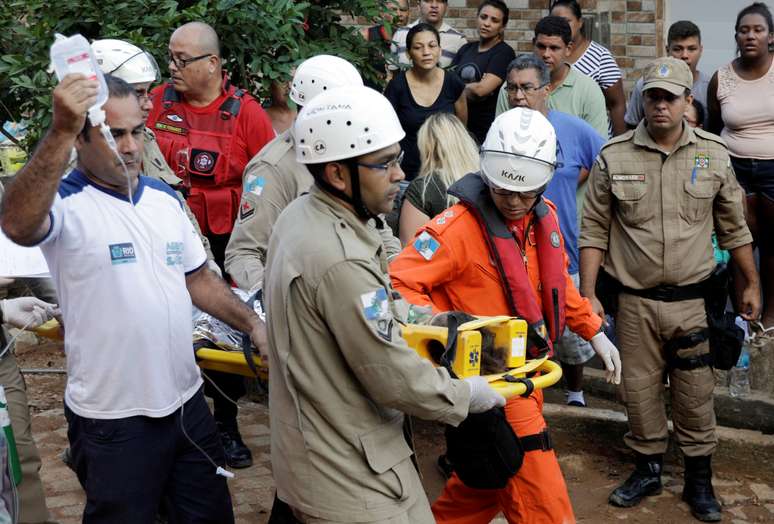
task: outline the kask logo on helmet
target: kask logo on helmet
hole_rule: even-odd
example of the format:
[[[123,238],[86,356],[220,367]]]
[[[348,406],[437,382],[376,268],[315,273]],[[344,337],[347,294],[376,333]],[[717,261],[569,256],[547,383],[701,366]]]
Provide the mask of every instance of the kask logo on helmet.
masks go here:
[[[517,173],[507,170],[503,169],[500,176],[511,180],[517,182],[525,182],[525,175]]]

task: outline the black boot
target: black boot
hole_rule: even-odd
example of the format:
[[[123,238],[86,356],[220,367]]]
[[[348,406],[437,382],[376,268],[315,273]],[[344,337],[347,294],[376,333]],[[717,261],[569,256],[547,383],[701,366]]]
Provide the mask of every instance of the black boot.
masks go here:
[[[251,451],[246,447],[236,426],[228,426],[218,423],[218,428],[220,435],[226,458],[226,462],[229,467],[238,469],[250,467],[253,463]]]
[[[613,491],[609,497],[609,503],[616,506],[623,507],[630,507],[639,503],[643,497],[661,494],[662,489],[661,476],[662,469],[663,455],[659,454],[655,455],[645,455],[637,453],[635,470],[627,480],[620,486]]]
[[[716,522],[721,520],[721,507],[715,496],[711,481],[712,476],[711,463],[711,455],[685,458],[685,483],[682,498],[691,508],[691,512],[696,519],[706,522]]]

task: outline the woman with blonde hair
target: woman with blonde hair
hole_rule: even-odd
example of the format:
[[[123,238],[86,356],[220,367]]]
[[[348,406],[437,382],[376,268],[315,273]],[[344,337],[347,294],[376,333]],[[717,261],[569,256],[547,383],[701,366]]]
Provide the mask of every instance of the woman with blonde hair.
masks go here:
[[[418,131],[417,141],[421,165],[418,176],[408,186],[400,213],[399,234],[401,242],[405,245],[415,236],[416,229],[457,201],[446,193],[448,187],[468,173],[477,171],[479,167],[478,148],[463,123],[452,113],[437,113],[428,117]]]

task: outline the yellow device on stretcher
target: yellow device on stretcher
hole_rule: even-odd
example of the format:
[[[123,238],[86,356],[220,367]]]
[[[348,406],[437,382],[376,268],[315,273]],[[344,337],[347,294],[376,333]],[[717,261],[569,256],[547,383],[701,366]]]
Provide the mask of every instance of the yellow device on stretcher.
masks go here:
[[[494,347],[506,349],[504,365],[507,371],[485,376],[491,386],[506,398],[522,395],[534,389],[546,388],[558,382],[562,374],[560,366],[546,358],[526,361],[527,337],[527,324],[524,320],[507,316],[477,318],[458,326],[456,350],[450,367],[460,379],[481,374],[482,351],[482,327],[494,336]],[[408,324],[401,327],[402,336],[419,355],[441,365],[433,357],[434,349],[446,347],[448,339],[448,328],[439,326]],[[248,365],[243,352],[203,347],[196,350],[196,357],[200,368],[252,377],[256,376]],[[52,320],[37,328],[36,333],[47,338],[61,339],[57,320]],[[267,379],[269,370],[256,355],[254,361],[259,377]]]

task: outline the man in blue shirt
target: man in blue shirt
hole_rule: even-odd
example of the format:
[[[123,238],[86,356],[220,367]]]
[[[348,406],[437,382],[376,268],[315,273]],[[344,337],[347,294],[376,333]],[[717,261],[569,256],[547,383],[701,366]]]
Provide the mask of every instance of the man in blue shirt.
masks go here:
[[[555,110],[549,110],[547,104],[550,86],[550,71],[540,58],[531,54],[522,54],[509,64],[506,77],[506,89],[510,108],[525,107],[538,111],[545,115],[556,131],[558,145],[557,168],[544,196],[556,205],[569,263],[568,272],[578,286],[578,247],[579,225],[576,192],[578,185],[584,182],[598,153],[605,141],[594,128],[578,117]],[[594,351],[586,341],[567,329],[556,347],[565,378],[568,396],[568,405],[585,406],[582,388],[583,364],[594,356]]]

